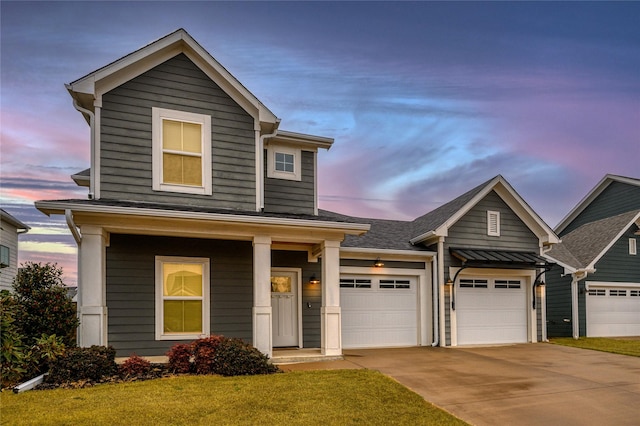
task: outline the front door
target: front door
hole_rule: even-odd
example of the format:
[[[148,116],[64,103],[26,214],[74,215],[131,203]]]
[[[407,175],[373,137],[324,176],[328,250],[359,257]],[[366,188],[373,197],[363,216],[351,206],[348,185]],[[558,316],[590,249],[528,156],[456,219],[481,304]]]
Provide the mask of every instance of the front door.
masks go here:
[[[281,270],[273,269],[271,279],[271,300],[273,324],[273,347],[299,347],[299,324],[298,320],[299,310],[298,296],[299,274],[296,270]]]

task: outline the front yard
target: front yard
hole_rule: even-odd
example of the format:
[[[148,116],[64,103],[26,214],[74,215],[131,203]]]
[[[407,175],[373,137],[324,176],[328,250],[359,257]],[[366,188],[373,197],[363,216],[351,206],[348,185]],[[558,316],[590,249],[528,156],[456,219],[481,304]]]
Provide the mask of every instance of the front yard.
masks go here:
[[[625,355],[640,357],[640,339],[636,338],[593,338],[582,337],[576,340],[572,338],[551,338],[550,342],[555,344],[593,350],[615,353]]]
[[[101,385],[84,389],[59,389],[43,391],[32,391],[20,394],[1,393],[2,411],[0,420],[3,425],[26,424],[48,425],[79,424],[106,425],[126,424],[147,425],[169,424],[174,425],[212,424],[231,425],[260,424],[285,424],[289,425],[330,424],[338,425],[353,424],[440,425],[465,425],[466,423],[431,405],[418,395],[380,373],[369,370],[336,370],[324,371],[293,372],[261,376],[222,377],[218,376],[182,376],[148,381]]]

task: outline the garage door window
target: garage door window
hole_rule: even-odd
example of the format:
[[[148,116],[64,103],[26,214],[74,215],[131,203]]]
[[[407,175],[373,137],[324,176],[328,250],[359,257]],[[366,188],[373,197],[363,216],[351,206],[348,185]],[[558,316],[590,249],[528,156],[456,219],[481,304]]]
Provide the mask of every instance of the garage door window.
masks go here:
[[[341,279],[340,282],[340,287],[343,288],[371,288],[371,280],[369,279]]]
[[[603,289],[590,289],[588,293],[590,297],[591,296],[604,296],[606,295],[606,291]]]
[[[612,296],[619,296],[626,297],[627,292],[624,290],[611,289],[609,292],[609,295]]]
[[[495,288],[506,289],[517,289],[521,288],[521,282],[517,280],[496,280],[495,283]]]
[[[638,290],[630,290],[630,296],[633,297],[640,297],[640,291]]]
[[[380,288],[383,289],[410,289],[410,281],[408,280],[380,280]]]
[[[463,288],[488,288],[488,280],[484,279],[461,279],[460,282],[460,287]]]

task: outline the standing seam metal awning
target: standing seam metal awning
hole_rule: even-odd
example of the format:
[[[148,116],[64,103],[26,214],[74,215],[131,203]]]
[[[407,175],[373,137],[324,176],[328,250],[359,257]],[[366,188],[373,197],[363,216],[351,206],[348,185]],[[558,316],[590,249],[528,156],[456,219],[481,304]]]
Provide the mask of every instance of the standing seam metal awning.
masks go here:
[[[455,248],[450,248],[451,255],[460,260],[468,267],[491,267],[514,268],[536,268],[548,266],[550,262],[533,252],[528,252],[505,250],[481,249]]]

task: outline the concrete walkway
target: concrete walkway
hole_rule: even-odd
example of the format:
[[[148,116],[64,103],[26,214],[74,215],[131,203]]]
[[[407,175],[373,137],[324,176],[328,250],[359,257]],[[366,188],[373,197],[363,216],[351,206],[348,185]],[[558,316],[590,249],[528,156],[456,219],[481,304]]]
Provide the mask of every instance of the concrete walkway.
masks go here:
[[[393,378],[422,396],[428,401],[475,425],[640,425],[640,358],[540,343],[505,346],[453,348],[412,348],[345,351],[345,360],[281,366],[285,370],[354,368],[364,368],[377,370]]]

